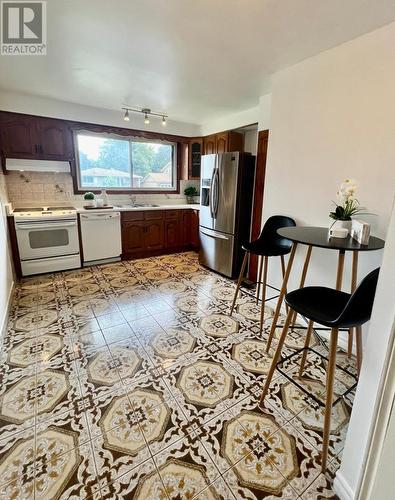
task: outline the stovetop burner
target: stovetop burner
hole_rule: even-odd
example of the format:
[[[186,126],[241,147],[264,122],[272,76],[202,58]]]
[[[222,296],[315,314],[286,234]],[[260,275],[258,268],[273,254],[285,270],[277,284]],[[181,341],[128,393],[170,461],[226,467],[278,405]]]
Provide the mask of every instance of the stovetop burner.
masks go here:
[[[13,209],[13,212],[40,212],[44,210],[44,208],[42,207],[31,207],[27,208],[17,208]]]

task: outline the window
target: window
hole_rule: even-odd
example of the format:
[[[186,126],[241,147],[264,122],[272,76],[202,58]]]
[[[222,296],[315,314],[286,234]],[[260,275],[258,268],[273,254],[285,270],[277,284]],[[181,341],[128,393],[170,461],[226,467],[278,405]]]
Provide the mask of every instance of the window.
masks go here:
[[[111,190],[171,191],[177,189],[176,148],[176,143],[163,142],[145,139],[131,138],[125,138],[108,134],[96,134],[89,132],[80,132],[75,135],[78,154],[77,176],[79,189],[90,189],[95,190],[104,188]]]

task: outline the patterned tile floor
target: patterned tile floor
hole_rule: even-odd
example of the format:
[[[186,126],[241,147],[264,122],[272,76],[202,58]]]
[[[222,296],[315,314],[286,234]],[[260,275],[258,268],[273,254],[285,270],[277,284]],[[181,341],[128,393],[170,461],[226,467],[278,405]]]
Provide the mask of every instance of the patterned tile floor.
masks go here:
[[[331,481],[339,464],[351,406],[351,399],[334,407],[328,474],[321,474],[318,460],[321,447],[323,414],[319,406],[277,372],[262,412],[256,406],[271,359],[265,353],[265,344],[273,310],[268,306],[263,339],[259,335],[259,310],[250,296],[243,296],[233,317],[227,316],[235,284],[200,267],[195,254],[186,253],[95,267],[24,280],[17,287],[0,361],[0,499],[100,498],[179,499],[336,498],[331,491]],[[309,355],[304,384],[320,398],[323,394],[324,367],[318,356]],[[304,341],[297,328],[287,341],[286,353],[290,353]],[[340,393],[350,381],[340,371],[335,390]],[[284,366],[291,375],[297,369],[297,360]],[[341,353],[340,363],[350,363]]]

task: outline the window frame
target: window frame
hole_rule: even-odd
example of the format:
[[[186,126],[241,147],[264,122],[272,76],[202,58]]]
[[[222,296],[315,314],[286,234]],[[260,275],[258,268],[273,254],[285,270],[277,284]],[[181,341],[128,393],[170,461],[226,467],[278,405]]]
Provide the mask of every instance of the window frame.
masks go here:
[[[179,194],[180,190],[180,167],[179,163],[180,147],[179,142],[153,137],[117,134],[116,132],[91,130],[87,129],[73,130],[75,157],[72,170],[74,179],[74,194],[82,194],[88,191],[95,193],[99,193],[104,189],[110,194]],[[79,161],[78,135],[86,135],[128,141],[130,151],[132,142],[138,142],[167,144],[172,146],[172,168],[173,188],[168,187],[162,188],[157,187],[153,188],[119,187],[121,188],[101,186],[103,187],[85,187],[81,185],[81,173]],[[132,162],[130,172],[133,176]]]

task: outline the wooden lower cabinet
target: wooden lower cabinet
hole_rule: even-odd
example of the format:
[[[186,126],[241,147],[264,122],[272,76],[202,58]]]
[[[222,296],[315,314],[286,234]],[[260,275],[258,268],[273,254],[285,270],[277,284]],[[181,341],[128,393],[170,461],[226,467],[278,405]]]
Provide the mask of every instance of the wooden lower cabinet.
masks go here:
[[[133,255],[134,254],[139,254],[145,250],[144,231],[145,227],[143,221],[122,221],[122,250],[123,254]]]
[[[189,237],[191,245],[194,249],[198,249],[200,245],[199,244],[199,211],[197,210],[191,210],[190,213],[190,222],[189,227],[190,235]]]
[[[144,224],[144,247],[148,252],[153,251],[162,250],[165,246],[163,222],[162,220],[158,221],[146,221]]]
[[[177,209],[164,211],[159,210],[151,211],[143,211],[123,212],[121,218],[122,240],[122,255],[125,259],[145,257],[185,250],[198,248],[198,211],[194,210],[183,210]]]

